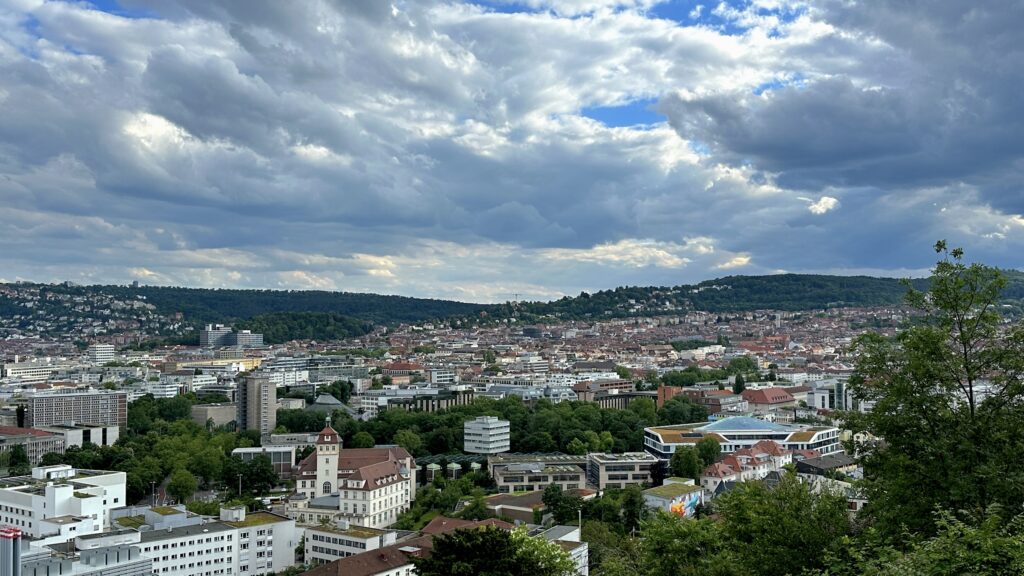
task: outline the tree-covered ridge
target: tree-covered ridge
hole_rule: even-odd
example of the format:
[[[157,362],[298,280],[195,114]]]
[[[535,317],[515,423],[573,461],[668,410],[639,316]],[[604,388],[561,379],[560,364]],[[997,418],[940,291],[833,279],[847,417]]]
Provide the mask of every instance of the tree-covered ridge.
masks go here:
[[[380,324],[410,323],[475,313],[488,307],[484,305],[443,300],[361,293],[322,291],[226,289],[143,286],[138,287],[111,285],[79,286],[61,284],[46,286],[47,290],[82,295],[100,293],[124,299],[140,298],[152,305],[162,314],[183,313],[186,322],[195,323],[219,322],[224,323],[249,319],[260,315],[290,312],[330,312]]]
[[[237,324],[238,329],[247,329],[264,335],[264,342],[270,344],[282,343],[294,340],[338,340],[365,335],[373,330],[373,324],[340,314],[331,312],[283,312],[259,315]]]

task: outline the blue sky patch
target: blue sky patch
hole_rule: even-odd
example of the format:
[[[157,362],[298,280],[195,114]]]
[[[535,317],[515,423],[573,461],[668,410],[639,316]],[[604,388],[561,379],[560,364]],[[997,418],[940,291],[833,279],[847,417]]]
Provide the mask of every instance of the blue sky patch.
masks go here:
[[[580,115],[599,121],[609,127],[623,127],[654,124],[666,121],[665,117],[653,109],[658,99],[651,98],[638,100],[619,106],[599,106],[582,108]]]
[[[148,10],[131,8],[126,8],[117,0],[90,0],[89,4],[97,10],[122,17],[135,19],[152,18],[158,17],[154,12]]]

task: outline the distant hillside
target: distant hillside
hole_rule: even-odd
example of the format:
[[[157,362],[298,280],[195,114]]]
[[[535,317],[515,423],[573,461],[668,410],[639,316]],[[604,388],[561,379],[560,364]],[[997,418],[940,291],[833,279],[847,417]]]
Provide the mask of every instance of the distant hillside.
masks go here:
[[[695,310],[719,313],[766,309],[794,311],[843,307],[863,307],[902,304],[907,288],[899,279],[862,276],[840,276],[797,274],[782,274],[762,276],[731,276],[689,285],[670,287],[624,287],[547,302],[530,302],[502,305],[492,313],[498,317],[515,316],[524,321],[538,320],[546,317],[564,320],[675,314],[688,310]],[[1012,308],[1019,311],[1024,300],[1024,272],[1004,271],[1009,281],[1003,296]],[[912,283],[915,289],[924,290],[928,288],[929,279],[915,279]]]
[[[235,322],[267,314],[298,312],[321,312],[338,314],[378,324],[414,323],[440,318],[473,314],[488,307],[484,305],[442,300],[344,292],[267,290],[214,289],[147,286],[137,287],[109,285],[85,286],[59,284],[44,286],[48,292],[82,296],[102,294],[120,300],[132,300],[143,299],[161,314],[183,313],[186,322],[196,324],[211,322]]]
[[[341,340],[365,335],[373,330],[373,323],[358,320],[344,315],[328,312],[284,312],[259,315],[236,324],[239,329],[246,329],[263,334],[265,343],[270,344],[277,344],[295,340]]]
[[[133,330],[153,336],[175,337],[188,334],[190,328],[211,322],[226,323],[264,333],[269,343],[298,339],[338,339],[364,335],[374,326],[456,319],[464,326],[515,318],[520,322],[555,320],[589,320],[647,315],[671,315],[693,310],[723,313],[762,309],[797,311],[841,307],[861,307],[901,304],[907,288],[896,278],[786,274],[764,276],[731,276],[690,285],[670,287],[623,287],[546,302],[525,302],[485,305],[441,300],[327,291],[290,291],[154,287],[50,285],[24,283],[0,285],[0,336],[38,334],[84,336]],[[1008,281],[1004,313],[1024,315],[1024,272],[1006,271]],[[914,280],[917,289],[927,289],[928,280]]]

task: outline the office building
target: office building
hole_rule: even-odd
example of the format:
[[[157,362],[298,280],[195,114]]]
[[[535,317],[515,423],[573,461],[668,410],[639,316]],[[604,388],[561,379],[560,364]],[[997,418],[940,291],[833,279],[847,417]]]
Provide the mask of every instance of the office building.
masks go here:
[[[83,423],[104,426],[124,426],[127,419],[127,393],[119,391],[101,391],[89,389],[64,389],[36,393],[26,401],[25,427],[34,428],[72,423]]]
[[[102,365],[114,361],[115,357],[115,347],[111,344],[93,344],[88,347],[87,352],[88,358],[91,363],[95,365]]]
[[[18,528],[40,546],[68,542],[76,537],[102,532],[111,526],[111,510],[125,505],[126,489],[126,476],[124,472],[108,471],[78,470],[66,464],[33,468],[30,476],[11,477],[0,479],[0,525]]]
[[[236,448],[232,450],[232,456],[237,456],[243,461],[247,462],[261,456],[264,456],[269,459],[275,471],[280,477],[285,478],[290,477],[293,469],[295,458],[296,447],[288,445],[270,446],[264,445],[263,446]]]
[[[599,490],[604,490],[610,488],[624,488],[630,485],[642,485],[651,483],[651,469],[659,462],[655,457],[644,452],[635,452],[619,454],[592,453],[587,455],[587,478],[589,484]]]
[[[261,375],[249,375],[240,379],[237,388],[237,408],[236,423],[239,430],[257,430],[262,434],[270,434],[276,426],[276,388],[268,377]]]
[[[200,329],[200,347],[219,347],[228,346],[228,337],[232,332],[232,328],[221,324],[207,324],[204,329]]]
[[[727,454],[746,448],[750,448],[762,440],[773,440],[786,450],[816,450],[821,456],[842,451],[839,441],[839,429],[828,426],[785,425],[742,416],[724,418],[711,423],[707,422],[646,428],[644,432],[645,451],[666,462],[680,446],[692,446],[705,437],[710,437],[719,442],[722,453]]]
[[[496,454],[510,451],[510,422],[491,416],[482,416],[464,423],[464,451],[469,453],[486,454]]]
[[[332,562],[338,559],[356,555],[394,544],[397,536],[396,532],[351,525],[344,519],[334,523],[328,523],[318,526],[305,528],[304,549],[304,558],[306,563],[312,566],[316,566]]]
[[[216,348],[225,347],[248,347],[263,346],[263,335],[246,330],[234,331],[231,327],[220,324],[207,324],[205,328],[200,330],[200,346]]]
[[[191,415],[193,422],[201,426],[210,428],[222,426],[236,421],[238,414],[238,408],[236,404],[230,403],[215,403],[211,404],[201,404],[193,405],[191,409]]]

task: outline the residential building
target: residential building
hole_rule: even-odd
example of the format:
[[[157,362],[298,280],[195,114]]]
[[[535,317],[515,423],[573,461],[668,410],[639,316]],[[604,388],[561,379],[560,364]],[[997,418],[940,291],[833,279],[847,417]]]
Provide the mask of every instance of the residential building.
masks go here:
[[[87,355],[90,363],[94,365],[102,365],[115,360],[115,347],[111,344],[91,344],[87,350]]]
[[[25,423],[26,427],[38,427],[72,423],[86,423],[95,425],[124,426],[127,419],[127,393],[117,391],[101,391],[89,389],[57,389],[37,393],[27,400]]]
[[[651,484],[651,469],[657,462],[656,457],[644,452],[634,452],[619,454],[591,453],[587,455],[587,479],[589,484],[599,490],[604,490],[608,488],[624,488],[630,485],[636,485]]]
[[[719,442],[722,452],[728,454],[744,448],[750,448],[762,440],[773,440],[786,450],[794,451],[808,449],[815,450],[821,454],[829,454],[841,451],[838,428],[828,426],[785,425],[742,416],[721,418],[717,421],[645,428],[644,434],[645,450],[662,461],[668,461],[679,446],[694,446],[701,438],[710,437]]]
[[[702,473],[700,479],[700,486],[709,494],[716,493],[720,484],[724,482],[737,482],[763,479],[773,472],[779,472],[787,465],[793,462],[793,452],[782,447],[778,442],[770,440],[762,440],[748,448],[742,448],[727,454],[718,461],[705,469]]]
[[[481,416],[464,423],[464,451],[469,453],[486,454],[496,454],[510,451],[510,422],[491,416]]]
[[[276,388],[269,378],[262,375],[252,374],[241,378],[237,387],[237,413],[235,421],[239,430],[257,430],[262,434],[270,434],[276,426]]]
[[[126,476],[125,472],[81,470],[65,465],[34,467],[30,476],[11,477],[0,479],[0,525],[16,527],[40,545],[66,542],[78,536],[97,533],[110,527],[111,519],[110,511],[125,504]]]

